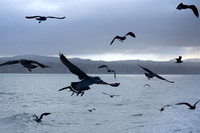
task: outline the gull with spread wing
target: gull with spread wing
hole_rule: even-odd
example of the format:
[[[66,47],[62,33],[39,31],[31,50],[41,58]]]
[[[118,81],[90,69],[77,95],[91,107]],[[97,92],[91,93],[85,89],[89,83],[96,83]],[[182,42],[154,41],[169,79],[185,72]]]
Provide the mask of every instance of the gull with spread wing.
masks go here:
[[[92,109],[88,109],[89,112],[93,112],[92,111],[97,109],[93,108]]]
[[[35,119],[33,119],[37,122],[41,122],[41,121],[44,115],[45,116],[52,114],[50,113],[44,113],[40,115],[40,117],[36,116],[38,115],[34,115],[35,117]]]
[[[195,5],[186,5],[182,3],[180,3],[177,7],[176,9],[180,10],[185,9],[191,9],[197,18],[199,15],[198,10]]]
[[[81,96],[85,93],[83,92],[92,88],[88,87],[93,84],[96,84],[109,85],[113,87],[118,87],[120,83],[107,83],[100,79],[100,77],[93,77],[89,76],[84,72],[76,66],[69,61],[63,54],[59,54],[61,62],[68,68],[70,72],[78,76],[78,78],[82,81],[76,82],[71,82],[71,86],[68,86],[59,90],[60,91],[66,89],[70,88],[69,89],[74,93],[77,93],[77,95],[81,94]]]
[[[150,85],[148,84],[146,84],[142,87],[146,87],[146,86],[150,87]]]
[[[107,68],[107,72],[113,72],[114,74],[115,80],[116,78],[116,72],[114,70],[108,69],[110,68],[106,65],[102,65],[97,68]]]
[[[0,64],[0,66],[9,65],[18,64],[19,63],[25,67],[23,68],[28,68],[29,71],[31,71],[31,69],[34,69],[38,67],[39,66],[42,68],[50,67],[45,65],[44,65],[36,61],[32,60],[21,59],[19,60],[7,61],[7,62]],[[38,65],[33,65],[33,64],[37,64]]]
[[[111,41],[110,45],[112,45],[112,43],[113,43],[115,39],[117,39],[122,42],[125,40],[127,35],[129,35],[134,38],[136,37],[134,33],[130,32],[129,32],[124,36],[118,36],[118,35],[114,37],[115,38]]]
[[[170,83],[175,83],[172,81],[170,81],[164,78],[153,72],[146,68],[139,65],[141,68],[147,72],[149,73],[145,73],[145,76],[149,79],[154,78],[152,77],[157,77],[159,79],[164,80]]]
[[[65,19],[65,17],[60,17],[46,16],[27,16],[24,18],[30,19],[34,19],[34,18],[39,21],[40,24],[41,22],[42,21],[46,21],[48,19],[46,18],[59,19]]]
[[[180,63],[184,62],[180,59],[182,59],[182,56],[179,56],[179,58],[175,58],[176,60],[175,64],[176,63]]]
[[[199,100],[193,105],[192,105],[186,102],[177,103],[176,105],[187,105],[188,106],[190,110],[192,110],[196,109],[196,106],[197,104],[200,100]]]

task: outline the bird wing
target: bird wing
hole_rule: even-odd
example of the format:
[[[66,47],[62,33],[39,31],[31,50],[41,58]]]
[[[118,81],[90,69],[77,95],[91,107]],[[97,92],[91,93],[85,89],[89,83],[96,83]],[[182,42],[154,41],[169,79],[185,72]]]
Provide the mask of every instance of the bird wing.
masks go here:
[[[116,78],[116,72],[113,70],[108,69],[108,72],[113,72],[114,74],[115,80]]]
[[[21,61],[17,60],[12,60],[14,61],[10,61],[0,64],[0,66],[6,65],[10,65],[19,63]]]
[[[172,105],[168,105],[170,106],[174,108],[176,107]]]
[[[68,68],[70,72],[76,75],[77,75],[80,80],[84,79],[88,77],[88,75],[76,66],[73,64],[68,60],[67,59],[63,54],[59,54],[61,62]]]
[[[65,17],[58,17],[48,16],[45,18],[49,18],[60,19],[65,19]]]
[[[195,107],[196,105],[200,100],[199,100],[194,104]]]
[[[140,65],[139,66],[149,73],[151,74],[155,74],[153,72],[148,69],[143,67]]]
[[[178,61],[180,59],[178,58],[174,58]]]
[[[176,108],[172,105],[166,105],[161,108],[164,109],[166,107],[170,107],[170,106],[174,108]]]
[[[120,39],[122,37],[117,36],[111,41],[110,45],[112,45],[112,43],[113,43],[115,39]]]
[[[111,95],[104,92],[102,92],[103,94],[108,95],[110,96]]]
[[[39,119],[41,120],[43,117],[44,116],[50,115],[52,113],[45,113],[41,114],[41,115]]]
[[[191,5],[190,8],[190,10],[191,8],[193,12],[196,16],[197,18],[199,15],[198,10],[195,5]]]
[[[129,31],[126,35],[126,36],[129,35],[135,38],[136,37],[134,33],[130,32]]]
[[[162,107],[163,109],[168,106],[170,105],[165,105]]]
[[[151,87],[150,86],[149,84],[145,84],[144,87],[147,86]]]
[[[191,109],[192,107],[189,103],[183,102],[182,103],[178,103],[175,105],[183,105],[184,104],[190,107]]]
[[[40,16],[27,16],[24,18],[31,19],[38,17],[42,17]]]
[[[113,69],[112,71],[114,74],[115,80],[116,78],[116,73]]]
[[[34,114],[35,118],[38,119],[38,116]]]
[[[27,60],[28,62],[37,64],[41,67],[43,68],[48,67],[50,66],[47,66],[36,61],[32,60]]]
[[[119,95],[111,95],[114,96],[121,96]]]
[[[97,68],[104,68],[105,67],[109,69],[106,65],[102,65]]]
[[[170,83],[174,83],[174,81],[170,81],[156,74],[156,77],[162,80],[164,80]]]

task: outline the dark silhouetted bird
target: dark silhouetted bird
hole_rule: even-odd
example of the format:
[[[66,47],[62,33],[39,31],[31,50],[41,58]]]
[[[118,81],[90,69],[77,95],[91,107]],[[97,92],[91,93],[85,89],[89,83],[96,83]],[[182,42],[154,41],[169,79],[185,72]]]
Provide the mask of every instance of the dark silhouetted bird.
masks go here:
[[[190,104],[186,102],[177,103],[176,105],[187,105],[188,106],[190,110],[192,110],[196,109],[196,105],[200,100],[198,101],[193,105]]]
[[[33,69],[37,68],[39,66],[43,68],[48,67],[50,67],[45,65],[44,65],[36,61],[32,60],[20,59],[21,60],[16,60],[10,61],[0,64],[0,66],[9,65],[18,64],[19,63],[25,67],[28,68],[29,72],[30,71]],[[33,64],[37,64],[38,65],[33,65]]]
[[[111,98],[115,96],[121,96],[119,95],[113,95],[103,92],[101,92],[105,95],[107,95],[111,97]]]
[[[135,38],[136,37],[134,33],[130,32],[129,32],[124,36],[115,36],[115,37],[110,44],[111,46],[112,44],[113,43],[115,39],[119,39],[119,41],[123,42],[126,38],[127,35],[129,35]]]
[[[175,83],[172,81],[170,81],[166,79],[151,71],[150,70],[139,65],[139,66],[147,72],[149,73],[145,73],[145,76],[149,79],[155,77],[160,78],[158,79],[164,80],[170,83]]]
[[[91,112],[96,109],[94,108],[90,109],[87,110],[90,112]]]
[[[67,89],[69,88],[73,93],[77,93],[77,95],[79,94],[83,95],[85,93],[83,92],[90,89],[90,87],[89,86],[93,84],[98,84],[109,85],[113,87],[118,87],[120,83],[107,83],[100,79],[100,77],[93,77],[89,76],[84,72],[76,66],[69,61],[63,54],[60,54],[60,59],[63,64],[68,68],[70,72],[78,76],[78,78],[82,81],[77,82],[73,82],[71,83],[71,87],[68,86],[64,88],[60,89],[61,90]]]
[[[145,84],[144,87],[148,86],[149,87],[151,86],[149,84]]]
[[[107,72],[113,72],[114,74],[115,80],[116,78],[116,72],[114,70],[108,69],[110,68],[106,65],[102,65],[97,68],[107,68]]]
[[[161,112],[165,110],[165,107],[170,107],[170,106],[174,108],[176,108],[172,105],[167,105],[163,106],[160,110],[159,108],[160,112]]]
[[[197,18],[199,15],[198,10],[195,5],[185,5],[182,3],[180,3],[177,7],[176,9],[180,10],[185,9],[191,9]]]
[[[46,16],[27,16],[24,18],[30,19],[34,19],[34,18],[39,21],[40,24],[41,22],[42,21],[46,21],[47,19],[47,18],[60,19],[65,19],[65,17],[60,17]]]
[[[176,60],[175,64],[176,63],[180,63],[184,62],[180,59],[182,59],[182,56],[179,56],[179,58],[175,58]]]
[[[37,122],[41,122],[41,121],[44,115],[45,116],[52,114],[50,113],[45,113],[41,114],[41,115],[38,119],[38,117],[39,116],[35,115],[34,114],[35,118],[34,120]]]

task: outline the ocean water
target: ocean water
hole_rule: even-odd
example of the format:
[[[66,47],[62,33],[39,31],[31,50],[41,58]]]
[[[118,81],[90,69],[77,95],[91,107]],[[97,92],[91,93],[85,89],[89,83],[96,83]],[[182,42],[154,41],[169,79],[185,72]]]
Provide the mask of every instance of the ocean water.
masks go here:
[[[71,74],[0,74],[0,133],[82,133],[200,133],[200,105],[197,104],[197,110],[189,110],[188,107],[183,105],[175,106],[177,108],[167,107],[162,113],[158,110],[166,104],[171,104],[173,105],[179,102],[188,102],[192,104],[200,99],[200,75],[161,75],[169,80],[176,81],[172,84],[158,79],[147,80],[144,75],[117,75],[117,79],[113,79],[113,75],[99,75],[105,82],[120,82],[120,87],[112,87],[104,85],[92,85],[90,90],[85,92],[85,93],[82,97],[74,95],[72,97],[68,90],[58,91],[59,89],[69,85],[71,81],[78,81],[77,77]],[[34,122],[34,114],[39,115],[45,112],[50,112],[52,115],[44,116],[41,123]],[[120,95],[112,98],[101,93],[103,92],[111,94]],[[93,108],[97,109],[89,113],[88,109]],[[150,84],[152,87],[144,87],[144,84]]]

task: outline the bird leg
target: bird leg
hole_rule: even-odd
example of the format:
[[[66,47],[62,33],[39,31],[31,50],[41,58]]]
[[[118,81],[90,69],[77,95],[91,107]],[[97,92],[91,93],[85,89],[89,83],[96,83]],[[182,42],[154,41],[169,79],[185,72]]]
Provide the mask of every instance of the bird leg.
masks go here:
[[[119,41],[122,43],[124,40],[120,39]]]
[[[71,96],[72,96],[75,94],[73,93],[77,93],[77,97],[80,93],[82,97],[84,93],[84,92],[79,91],[75,91],[71,86],[67,86],[67,87],[60,89],[59,91],[66,89],[68,89],[72,92]]]
[[[76,92],[78,97],[79,94],[81,94],[82,97],[84,93],[85,92]]]
[[[27,69],[31,72],[32,71],[31,68],[29,68]]]
[[[84,92],[82,92],[81,96],[85,95],[84,94]]]

